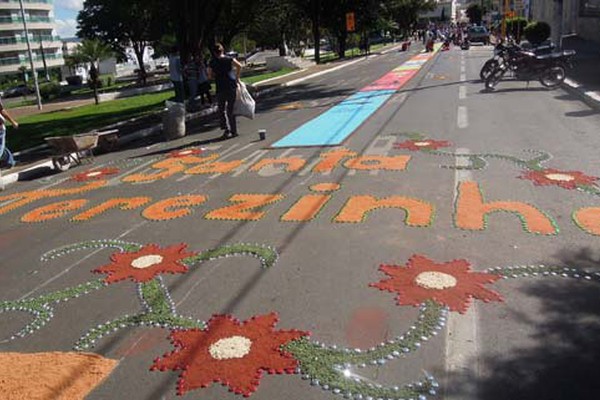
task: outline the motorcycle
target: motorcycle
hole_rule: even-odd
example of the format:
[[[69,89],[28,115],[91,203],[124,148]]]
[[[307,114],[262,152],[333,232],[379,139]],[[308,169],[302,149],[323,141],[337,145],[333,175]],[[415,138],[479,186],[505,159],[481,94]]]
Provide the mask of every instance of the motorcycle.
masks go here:
[[[493,57],[485,62],[480,71],[480,80],[485,81],[494,70],[498,68],[500,62],[506,61],[511,52],[522,51],[524,49],[513,42],[510,42],[505,45],[501,40],[494,48],[494,53]],[[546,54],[553,51],[555,47],[551,42],[550,44],[544,45],[529,49],[529,50],[537,55]]]
[[[509,48],[507,57],[499,61],[498,67],[493,70],[485,80],[485,88],[492,91],[508,71],[512,71],[517,79],[526,81],[537,80],[545,87],[550,88],[554,88],[560,85],[566,79],[566,69],[572,67],[572,60],[576,53],[574,50],[567,50],[548,54],[538,55],[531,51],[517,50]]]

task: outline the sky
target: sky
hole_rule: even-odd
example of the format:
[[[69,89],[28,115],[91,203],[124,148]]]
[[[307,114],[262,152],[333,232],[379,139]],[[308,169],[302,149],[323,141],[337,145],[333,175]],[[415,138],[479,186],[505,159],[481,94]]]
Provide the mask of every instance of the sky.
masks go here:
[[[64,38],[74,37],[76,32],[76,27],[77,25],[76,20],[78,12],[82,9],[84,0],[54,0],[54,12],[58,35]]]

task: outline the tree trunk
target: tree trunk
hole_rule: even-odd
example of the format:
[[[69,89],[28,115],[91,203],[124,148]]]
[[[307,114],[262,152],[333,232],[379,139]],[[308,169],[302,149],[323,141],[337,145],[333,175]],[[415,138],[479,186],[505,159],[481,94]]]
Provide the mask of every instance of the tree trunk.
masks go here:
[[[320,20],[320,5],[319,0],[313,0],[313,4],[312,17],[312,26],[314,45],[314,52],[315,50],[314,57],[315,61],[318,65],[320,62],[320,26],[319,28]]]
[[[281,30],[280,35],[279,54],[279,56],[286,56],[286,42],[285,44],[286,39],[285,38],[285,34],[283,30]]]
[[[135,53],[139,68],[139,79],[144,87],[147,82],[147,73],[144,62],[143,57],[144,51],[146,46],[146,42],[134,42],[133,45],[134,53]]]
[[[99,104],[98,85],[98,72],[94,60],[93,62],[92,60],[89,75],[90,80],[91,78],[94,96],[96,106],[97,105]]]
[[[344,30],[338,37],[339,46],[338,53],[339,58],[345,58],[346,46],[347,36],[347,32]]]

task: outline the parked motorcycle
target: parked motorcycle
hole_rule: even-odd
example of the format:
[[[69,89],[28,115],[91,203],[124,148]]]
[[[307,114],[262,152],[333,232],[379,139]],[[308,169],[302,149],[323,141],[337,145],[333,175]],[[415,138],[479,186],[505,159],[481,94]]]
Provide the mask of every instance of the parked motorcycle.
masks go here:
[[[506,62],[511,53],[512,52],[523,51],[524,49],[513,42],[505,43],[501,41],[495,46],[493,57],[485,62],[480,71],[480,80],[485,81],[492,72],[499,66],[500,62]],[[537,55],[541,55],[550,53],[554,50],[555,46],[553,43],[548,44],[529,49],[527,49]]]
[[[560,85],[566,79],[566,69],[572,67],[572,60],[576,53],[574,50],[568,50],[542,55],[538,55],[533,52],[513,49],[509,48],[507,57],[499,61],[498,65],[489,75],[485,80],[485,89],[492,90],[504,76],[508,71],[512,71],[515,77],[519,80],[529,81],[534,80],[539,80],[542,85],[549,88],[554,88]]]

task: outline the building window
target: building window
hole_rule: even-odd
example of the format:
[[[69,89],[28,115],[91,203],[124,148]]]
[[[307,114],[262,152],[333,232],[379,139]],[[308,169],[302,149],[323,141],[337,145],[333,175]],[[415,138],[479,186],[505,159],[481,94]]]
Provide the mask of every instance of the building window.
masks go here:
[[[585,17],[600,17],[600,0],[580,0],[580,16]]]

